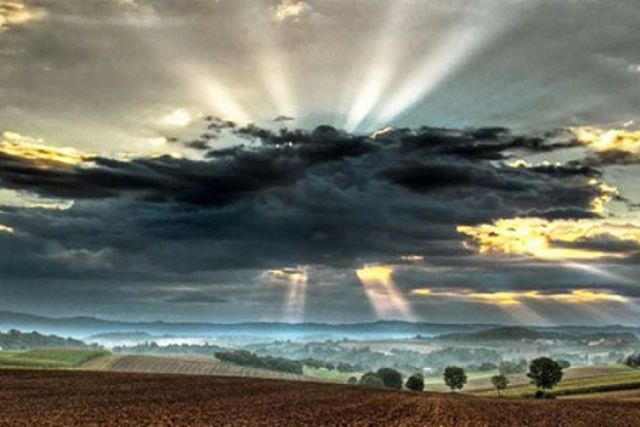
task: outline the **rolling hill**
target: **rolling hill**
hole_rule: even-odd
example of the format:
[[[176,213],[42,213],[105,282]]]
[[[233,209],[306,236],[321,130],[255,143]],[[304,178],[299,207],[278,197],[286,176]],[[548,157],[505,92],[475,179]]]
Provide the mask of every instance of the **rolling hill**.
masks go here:
[[[640,415],[640,407],[634,402],[616,402],[585,400],[520,400],[483,398],[446,394],[398,392],[356,386],[336,385],[307,382],[202,376],[99,372],[0,370],[0,399],[3,403],[0,423],[18,419],[24,425],[62,425],[69,426],[92,425],[214,425],[241,426],[305,425],[454,426],[598,426],[607,425],[619,427],[636,426]],[[40,390],[37,396],[32,393],[34,389]]]

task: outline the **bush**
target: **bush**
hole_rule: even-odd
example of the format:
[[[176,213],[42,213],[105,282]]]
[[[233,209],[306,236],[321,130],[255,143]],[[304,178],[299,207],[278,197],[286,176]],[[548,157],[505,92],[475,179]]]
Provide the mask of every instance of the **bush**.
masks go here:
[[[407,389],[415,391],[423,391],[424,389],[424,378],[422,374],[418,373],[411,375],[407,380],[405,386]]]
[[[445,368],[443,375],[445,384],[453,391],[457,390],[461,390],[467,382],[467,377],[465,372],[463,368],[458,367],[454,366],[449,366]]]
[[[367,372],[360,378],[359,385],[384,388],[385,385],[382,379],[376,373],[372,372]]]
[[[349,377],[347,381],[347,384],[354,385],[358,383],[358,382],[357,378],[352,376],[353,377]]]
[[[390,388],[397,389],[402,389],[403,383],[402,377],[401,373],[394,369],[390,368],[382,368],[377,371],[377,375],[381,378],[386,388]]]

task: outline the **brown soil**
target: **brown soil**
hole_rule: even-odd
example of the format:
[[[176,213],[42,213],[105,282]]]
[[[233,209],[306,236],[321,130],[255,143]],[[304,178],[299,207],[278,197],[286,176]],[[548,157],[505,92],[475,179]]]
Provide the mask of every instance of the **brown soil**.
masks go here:
[[[396,392],[348,386],[278,380],[180,375],[116,373],[110,372],[2,370],[0,374],[0,425],[23,426],[53,425],[60,426],[93,425],[127,426],[131,425],[178,426],[393,426],[640,426],[640,406],[635,403],[586,400],[557,400],[553,401],[496,399],[421,393]]]

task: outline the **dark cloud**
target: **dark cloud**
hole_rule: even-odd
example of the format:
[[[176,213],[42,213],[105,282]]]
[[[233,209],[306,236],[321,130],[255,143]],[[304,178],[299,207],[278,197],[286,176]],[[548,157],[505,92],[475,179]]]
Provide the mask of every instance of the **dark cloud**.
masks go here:
[[[474,164],[461,159],[454,163],[450,160],[425,162],[408,161],[396,166],[392,166],[381,172],[382,176],[392,182],[418,192],[427,192],[446,187],[462,187],[472,191],[476,187],[506,191],[523,191],[527,188],[524,182],[517,181],[515,175],[510,180],[508,174],[494,168],[479,168]]]
[[[73,250],[110,251],[108,269],[126,258],[128,267],[138,255],[145,263],[163,271],[221,270],[231,268],[264,268],[303,264],[350,265],[416,253],[453,254],[462,251],[456,225],[489,222],[497,218],[534,214],[549,218],[593,217],[589,203],[601,190],[587,182],[598,170],[575,165],[514,168],[489,160],[505,154],[494,147],[513,148],[517,141],[529,141],[526,137],[512,136],[506,129],[428,130],[429,136],[417,145],[416,135],[424,136],[425,130],[406,130],[388,141],[344,133],[326,125],[310,131],[284,129],[276,132],[251,126],[224,129],[249,140],[245,145],[208,151],[206,160],[177,159],[169,156],[140,158],[126,161],[97,157],[79,166],[33,160],[5,154],[0,156],[0,183],[6,187],[50,197],[76,200],[76,205],[67,211],[11,209],[0,215],[0,221],[36,238]],[[455,150],[451,150],[450,136],[456,134]],[[534,146],[546,151],[546,143]]]
[[[203,160],[168,157],[149,157],[123,161],[98,156],[79,166],[31,160],[6,154],[0,157],[0,181],[3,186],[49,197],[75,200],[75,204],[68,210],[4,207],[0,213],[0,223],[15,228],[16,234],[0,234],[0,252],[8,254],[0,262],[0,270],[6,281],[61,279],[80,296],[84,281],[118,281],[117,292],[129,292],[127,301],[160,301],[168,306],[228,301],[223,306],[239,307],[238,292],[252,292],[262,271],[309,265],[335,272],[350,271],[349,279],[336,277],[334,282],[358,283],[352,271],[366,263],[384,262],[397,263],[405,255],[421,255],[433,266],[471,265],[483,263],[462,245],[464,238],[456,230],[457,225],[486,223],[516,216],[540,216],[551,219],[592,218],[591,202],[600,190],[588,182],[601,171],[569,162],[563,166],[511,167],[495,157],[507,159],[520,141],[529,140],[506,131],[442,130],[442,140],[455,133],[460,137],[453,151],[448,143],[427,143],[421,148],[415,145],[416,131],[408,129],[381,137],[354,136],[324,125],[316,129],[271,131],[254,127],[224,129],[221,138],[242,136],[241,144],[225,149],[208,149]],[[210,283],[234,283],[231,290],[205,286]],[[451,284],[455,276],[443,275],[441,281]],[[536,146],[524,143],[524,150],[537,150]],[[192,291],[179,289],[186,282]],[[539,150],[547,150],[547,143],[541,143]],[[429,130],[433,141],[437,132]],[[155,297],[145,297],[153,289]]]

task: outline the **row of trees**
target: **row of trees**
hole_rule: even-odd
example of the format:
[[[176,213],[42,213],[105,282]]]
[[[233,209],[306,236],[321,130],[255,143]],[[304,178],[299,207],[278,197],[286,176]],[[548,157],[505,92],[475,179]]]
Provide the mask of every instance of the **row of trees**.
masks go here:
[[[545,390],[554,388],[563,379],[563,368],[567,368],[571,365],[563,360],[556,360],[546,357],[541,357],[531,361],[527,375],[538,389],[537,397],[543,397]],[[447,367],[444,372],[444,376],[445,384],[450,387],[452,391],[461,390],[467,382],[467,378],[464,369],[457,367]],[[509,384],[509,379],[502,373],[492,377],[491,382],[499,396],[501,391],[507,388]]]
[[[293,361],[285,358],[266,356],[258,356],[246,350],[237,350],[235,351],[220,351],[215,353],[215,357],[220,360],[230,362],[238,365],[257,368],[302,375],[303,373],[303,364],[298,361]]]
[[[527,375],[538,390],[535,397],[544,397],[545,391],[554,387],[563,379],[563,369],[570,367],[569,363],[563,360],[556,360],[546,357],[541,357],[531,361]],[[444,372],[444,376],[445,384],[450,387],[452,391],[461,390],[467,382],[467,378],[464,369],[457,367],[447,367]],[[502,373],[492,377],[491,382],[499,396],[501,391],[506,389],[509,384],[509,379]]]
[[[538,390],[535,397],[545,397],[545,391],[554,388],[563,378],[563,368],[568,366],[562,361],[557,361],[547,357],[541,357],[531,361],[527,375]],[[403,381],[401,373],[391,368],[382,368],[375,372],[367,372],[358,381],[355,377],[351,377],[348,382],[352,384],[399,389],[403,389]],[[468,379],[464,369],[457,366],[449,366],[444,369],[443,376],[445,384],[453,391],[462,390],[466,384]],[[416,391],[424,391],[424,377],[420,374],[415,374],[410,376],[404,384],[405,388]],[[491,382],[499,395],[510,384],[508,379],[503,373],[491,377]]]
[[[422,374],[417,373],[412,375],[407,378],[406,382],[403,383],[403,378],[400,372],[391,368],[381,368],[374,372],[372,371],[363,374],[359,380],[355,377],[350,377],[348,381],[349,384],[357,384],[366,386],[396,389],[402,389],[404,385],[407,389],[415,391],[420,391],[424,390],[424,378]]]
[[[23,350],[35,348],[85,348],[90,347],[82,341],[71,338],[65,338],[53,335],[44,335],[37,332],[23,332],[13,329],[4,333],[0,332],[0,349],[9,350]]]

